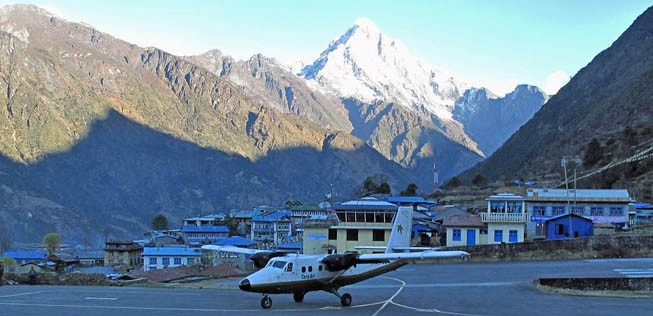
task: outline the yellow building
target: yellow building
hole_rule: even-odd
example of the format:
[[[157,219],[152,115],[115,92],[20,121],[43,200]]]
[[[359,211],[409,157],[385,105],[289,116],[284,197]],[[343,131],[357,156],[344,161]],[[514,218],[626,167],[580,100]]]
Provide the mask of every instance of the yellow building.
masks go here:
[[[326,217],[322,220],[307,221],[304,226],[304,233],[303,250],[305,254],[313,254],[326,253],[333,249],[338,253],[343,253],[349,251],[357,251],[361,253],[371,253],[371,250],[355,250],[359,246],[375,246],[382,247],[386,246],[391,231],[393,219],[398,209],[397,205],[372,198],[364,198],[333,206],[331,219]]]

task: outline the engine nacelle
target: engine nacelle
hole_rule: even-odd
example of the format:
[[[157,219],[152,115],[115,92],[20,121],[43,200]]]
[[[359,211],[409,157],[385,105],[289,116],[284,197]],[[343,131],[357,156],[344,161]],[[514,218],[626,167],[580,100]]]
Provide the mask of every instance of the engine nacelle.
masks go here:
[[[357,253],[347,253],[343,254],[336,254],[327,256],[320,261],[325,264],[328,271],[337,271],[344,270],[348,269],[353,266],[359,262]]]

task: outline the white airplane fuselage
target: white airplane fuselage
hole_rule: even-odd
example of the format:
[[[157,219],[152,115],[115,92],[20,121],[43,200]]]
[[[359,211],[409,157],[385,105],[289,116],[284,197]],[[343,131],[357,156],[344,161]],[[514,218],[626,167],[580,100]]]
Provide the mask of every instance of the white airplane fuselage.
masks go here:
[[[297,293],[323,290],[327,291],[336,290],[340,287],[359,282],[394,270],[406,264],[406,261],[389,261],[385,263],[371,263],[357,264],[345,270],[333,271],[328,271],[326,264],[320,262],[326,255],[289,255],[271,259],[265,267],[241,280],[239,285],[240,289],[245,291],[269,294]]]

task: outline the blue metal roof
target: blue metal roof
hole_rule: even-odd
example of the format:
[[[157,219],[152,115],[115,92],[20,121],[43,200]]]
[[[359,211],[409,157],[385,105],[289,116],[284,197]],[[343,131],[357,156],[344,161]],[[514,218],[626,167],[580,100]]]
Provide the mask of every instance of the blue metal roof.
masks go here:
[[[567,216],[572,216],[583,219],[589,221],[593,221],[590,219],[576,214],[572,214],[566,213],[568,214],[563,214],[551,217],[545,220],[545,222],[551,221],[557,219]]]
[[[203,226],[187,225],[183,225],[181,231],[183,233],[229,233],[229,228],[226,226]]]
[[[293,213],[289,211],[283,211],[279,210],[271,213],[268,213],[255,216],[252,219],[252,221],[267,222],[273,222],[278,220],[284,217],[290,217]]]
[[[231,236],[231,237],[221,240],[212,244],[222,246],[249,246],[254,245],[257,243],[253,241],[239,236]]]
[[[291,250],[301,250],[303,246],[303,244],[300,240],[300,242],[296,242],[284,244],[277,247],[278,249]]]
[[[199,248],[177,247],[144,247],[142,255],[145,256],[200,256],[203,254]]]
[[[436,202],[431,200],[427,200],[420,196],[387,196],[386,201],[402,205],[403,204],[425,204],[429,205],[432,204],[436,204]]]
[[[10,257],[14,259],[46,259],[47,256],[45,252],[41,251],[8,251],[3,254],[3,257]]]

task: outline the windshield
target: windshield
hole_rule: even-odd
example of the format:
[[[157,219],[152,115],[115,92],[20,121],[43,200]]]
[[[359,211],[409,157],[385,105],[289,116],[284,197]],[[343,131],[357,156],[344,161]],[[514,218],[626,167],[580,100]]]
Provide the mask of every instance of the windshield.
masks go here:
[[[276,268],[283,269],[287,262],[285,261],[273,261],[272,263],[272,267]]]

